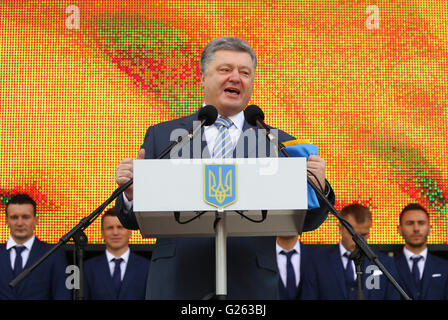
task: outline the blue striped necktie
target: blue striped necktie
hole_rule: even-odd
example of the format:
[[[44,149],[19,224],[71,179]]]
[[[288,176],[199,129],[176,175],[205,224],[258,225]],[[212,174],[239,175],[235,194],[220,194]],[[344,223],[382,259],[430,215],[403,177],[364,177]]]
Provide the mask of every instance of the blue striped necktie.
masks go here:
[[[222,158],[228,158],[232,156],[233,145],[229,130],[229,129],[233,124],[229,118],[221,117],[216,120],[215,124],[218,129],[218,134],[215,140],[213,151],[213,158],[221,159]]]

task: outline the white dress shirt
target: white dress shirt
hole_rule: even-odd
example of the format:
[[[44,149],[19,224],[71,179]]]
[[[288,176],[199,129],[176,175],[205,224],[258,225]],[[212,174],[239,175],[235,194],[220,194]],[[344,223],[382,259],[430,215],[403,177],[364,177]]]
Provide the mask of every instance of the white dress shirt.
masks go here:
[[[422,260],[421,258],[418,262],[417,265],[419,269],[420,276],[420,280],[422,278],[425,265],[425,262],[427,258],[428,249],[426,248],[420,253],[419,254],[415,254],[410,251],[404,247],[403,250],[407,262],[410,270],[412,272],[413,261],[411,258],[411,257],[418,256],[422,256]]]
[[[233,125],[228,129],[231,137],[232,143],[232,149],[236,146],[238,140],[241,134],[245,119],[243,110],[242,112],[227,118],[232,121]],[[216,138],[219,132],[217,125],[212,124],[212,125],[204,127],[204,133],[210,155],[213,156],[213,150],[215,143]],[[219,114],[218,117],[222,117]]]
[[[354,279],[357,279],[356,269],[355,266],[354,261],[344,256],[344,255],[347,251],[349,255],[351,254],[342,244],[342,242],[339,242],[339,246],[340,254],[342,261],[344,269],[345,270],[348,262],[352,264],[352,267]]]
[[[282,282],[286,288],[287,272],[287,259],[286,255],[280,253],[281,251],[290,252],[285,250],[276,243],[277,262],[278,268]],[[295,249],[297,254],[293,254],[291,258],[291,262],[293,266],[296,280],[296,284],[298,287],[300,280],[300,253],[301,255],[300,248],[300,241],[297,241],[296,245],[290,251]]]
[[[233,125],[229,129],[229,133],[232,140],[232,144],[233,148],[235,147],[241,134],[243,127],[245,119],[244,115],[244,111],[239,112],[239,113],[227,118],[232,121]],[[216,138],[219,132],[218,127],[214,125],[206,126],[204,128],[204,134],[207,145],[211,157],[213,154],[213,150]],[[133,204],[133,201],[129,201],[123,192],[124,206],[126,210],[130,210]],[[218,117],[222,117],[219,114]]]
[[[22,268],[24,268],[27,262],[30,252],[31,249],[35,239],[35,238],[34,234],[31,238],[21,245],[19,246],[25,246],[26,250],[25,248],[21,253],[22,259]],[[16,250],[11,248],[19,244],[14,241],[12,237],[10,236],[6,244],[6,250],[12,249],[10,251],[10,257],[11,267],[14,271],[14,267],[16,255]]]
[[[118,257],[113,256],[106,248],[106,257],[109,265],[111,277],[112,277],[114,272],[115,266],[115,262],[111,260],[122,258],[123,260],[120,265],[121,273],[121,280],[123,280],[128,262],[129,260],[130,250],[128,247],[128,249],[122,256]]]

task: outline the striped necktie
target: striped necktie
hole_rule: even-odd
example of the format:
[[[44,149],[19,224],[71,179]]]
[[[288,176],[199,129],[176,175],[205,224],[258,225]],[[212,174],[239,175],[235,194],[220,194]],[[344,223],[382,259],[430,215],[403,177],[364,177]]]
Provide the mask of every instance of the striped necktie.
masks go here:
[[[233,148],[232,140],[230,134],[229,129],[233,124],[229,118],[221,117],[216,120],[215,124],[218,129],[218,134],[215,140],[213,151],[213,158],[219,159],[231,157]]]

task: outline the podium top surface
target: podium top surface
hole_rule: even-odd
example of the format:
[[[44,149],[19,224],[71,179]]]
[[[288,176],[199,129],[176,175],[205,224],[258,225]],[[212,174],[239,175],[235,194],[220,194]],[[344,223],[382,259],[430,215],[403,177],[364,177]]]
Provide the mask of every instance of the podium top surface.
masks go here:
[[[134,160],[134,212],[194,211],[229,210],[307,210],[307,191],[306,158],[238,158],[236,159],[185,159],[163,160]]]

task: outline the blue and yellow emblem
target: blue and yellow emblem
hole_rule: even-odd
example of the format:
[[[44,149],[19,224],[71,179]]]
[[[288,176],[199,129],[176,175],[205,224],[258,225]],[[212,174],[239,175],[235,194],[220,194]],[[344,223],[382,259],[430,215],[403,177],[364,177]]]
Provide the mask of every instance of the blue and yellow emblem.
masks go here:
[[[204,200],[205,202],[218,208],[222,208],[228,206],[236,201],[237,188],[236,173],[236,164],[204,164]]]

